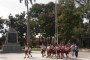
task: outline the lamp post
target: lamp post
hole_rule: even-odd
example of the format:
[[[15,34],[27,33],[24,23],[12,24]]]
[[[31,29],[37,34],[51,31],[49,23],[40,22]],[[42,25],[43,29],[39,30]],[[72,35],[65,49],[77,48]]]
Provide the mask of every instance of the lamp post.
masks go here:
[[[55,0],[55,38],[57,45],[58,43],[58,26],[57,15],[57,0]]]

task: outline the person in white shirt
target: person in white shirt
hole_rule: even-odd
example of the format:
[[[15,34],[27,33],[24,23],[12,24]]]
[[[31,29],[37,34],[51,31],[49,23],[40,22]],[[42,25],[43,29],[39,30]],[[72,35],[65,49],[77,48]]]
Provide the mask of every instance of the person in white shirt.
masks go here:
[[[75,52],[75,44],[72,44],[71,47],[71,55],[74,56]]]
[[[29,58],[28,51],[28,45],[25,45],[25,51],[24,49],[25,53],[25,57],[24,57],[25,59],[27,55]]]
[[[46,47],[43,43],[40,47],[41,47],[41,52],[43,58],[45,55]]]
[[[31,47],[29,45],[28,47],[28,54],[32,57],[31,51]]]
[[[75,56],[78,57],[78,47],[75,43]]]

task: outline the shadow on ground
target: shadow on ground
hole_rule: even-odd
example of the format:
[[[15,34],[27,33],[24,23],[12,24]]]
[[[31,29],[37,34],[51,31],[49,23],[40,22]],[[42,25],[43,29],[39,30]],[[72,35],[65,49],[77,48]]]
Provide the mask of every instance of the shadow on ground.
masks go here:
[[[64,59],[62,60],[80,60],[82,59],[74,58],[66,58]]]
[[[0,59],[8,59],[5,57],[0,57]]]

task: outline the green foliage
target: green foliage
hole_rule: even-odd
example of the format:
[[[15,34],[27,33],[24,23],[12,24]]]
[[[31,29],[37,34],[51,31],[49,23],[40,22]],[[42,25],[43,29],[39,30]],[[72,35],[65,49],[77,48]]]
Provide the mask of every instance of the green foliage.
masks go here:
[[[73,37],[71,36],[75,36],[77,33],[81,34],[79,32],[81,32],[80,28],[83,28],[81,26],[83,23],[83,19],[82,21],[80,10],[79,12],[77,8],[76,8],[72,5],[73,6],[69,5],[63,5],[65,6],[61,6],[59,10],[60,11],[58,15],[59,15],[58,21],[59,27],[59,35],[62,40],[69,40]],[[78,30],[78,33],[77,31]],[[77,38],[77,37],[76,36],[76,38]]]
[[[42,12],[44,11],[43,7],[44,9],[44,4],[34,4],[30,10],[29,15],[29,16],[34,17],[38,17],[41,13]]]
[[[41,48],[32,48],[32,51],[41,51]]]
[[[5,28],[3,26],[3,24],[5,20],[0,17],[0,29],[1,29]]]
[[[25,13],[26,12],[21,13],[20,15],[18,14],[15,15],[15,21],[16,19],[15,26],[14,28],[18,31],[19,35],[20,38],[24,37],[25,32],[26,34],[26,28],[27,30],[26,26],[27,22],[26,24]]]
[[[30,35],[34,37],[39,33],[40,33],[40,27],[39,23],[37,19],[33,18],[34,19],[30,20]]]
[[[5,36],[6,31],[7,31],[5,27],[4,29],[4,25],[6,25],[6,23],[7,19],[2,19],[0,16],[0,34],[2,34],[2,36]]]
[[[37,27],[38,28],[40,29],[38,33],[46,33],[46,36],[50,36],[48,35],[53,36],[54,34],[55,29],[53,28],[55,28],[54,25],[55,25],[54,21],[55,21],[54,15],[53,11],[54,13],[54,4],[55,3],[51,2],[47,4],[34,4],[30,10],[29,15],[30,16],[28,17],[37,18],[38,23],[39,23]]]

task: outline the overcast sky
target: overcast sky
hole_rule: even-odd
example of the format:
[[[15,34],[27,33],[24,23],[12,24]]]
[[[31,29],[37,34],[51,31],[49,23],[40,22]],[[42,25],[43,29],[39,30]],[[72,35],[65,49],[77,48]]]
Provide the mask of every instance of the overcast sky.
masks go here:
[[[0,17],[4,18],[8,18],[9,14],[11,13],[13,15],[20,13],[27,10],[26,9],[26,8],[24,4],[24,1],[20,4],[19,0],[0,0]],[[36,3],[45,3],[45,4],[52,1],[53,2],[55,2],[55,0],[36,0]],[[31,7],[31,4],[28,5]]]
[[[15,14],[19,14],[24,11],[26,11],[26,8],[24,4],[24,0],[21,4],[19,1],[20,0],[0,0],[0,17],[4,18],[8,18],[8,17],[10,13],[14,16]],[[46,4],[50,2],[55,2],[55,0],[36,0],[36,3],[45,3]],[[84,19],[84,23],[85,22],[88,20]],[[31,7],[31,4],[29,4],[29,7]]]

